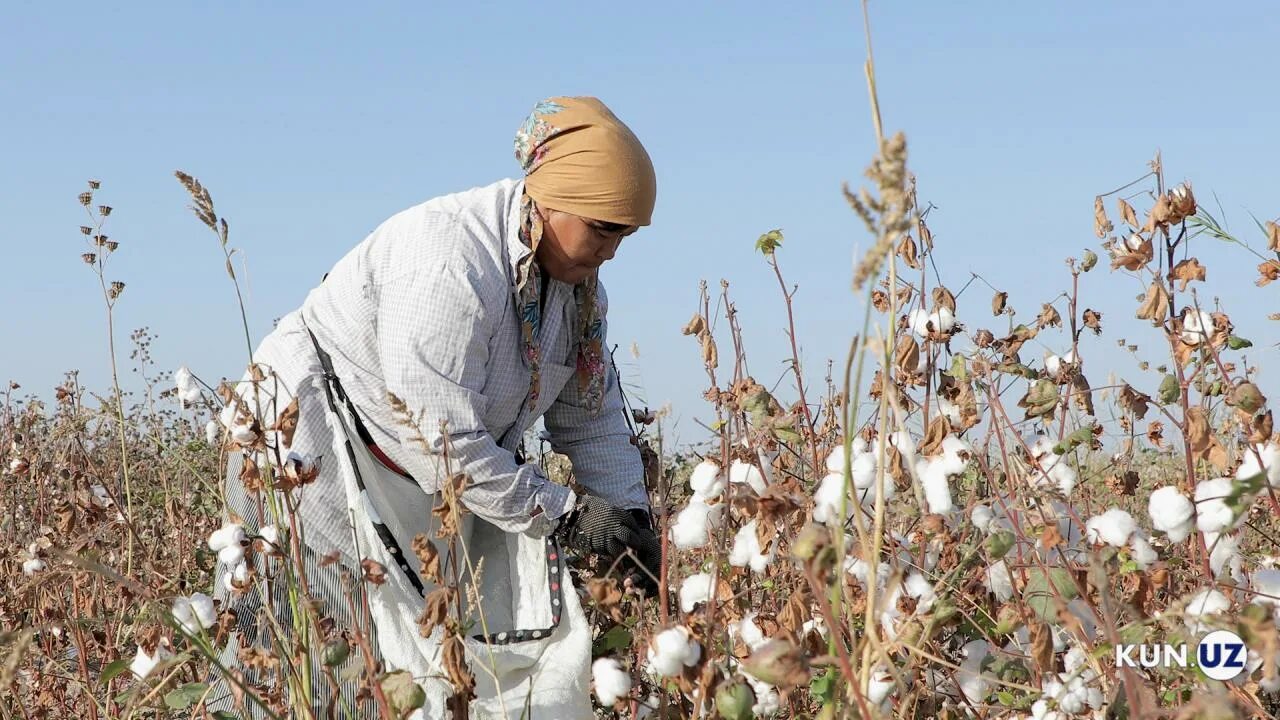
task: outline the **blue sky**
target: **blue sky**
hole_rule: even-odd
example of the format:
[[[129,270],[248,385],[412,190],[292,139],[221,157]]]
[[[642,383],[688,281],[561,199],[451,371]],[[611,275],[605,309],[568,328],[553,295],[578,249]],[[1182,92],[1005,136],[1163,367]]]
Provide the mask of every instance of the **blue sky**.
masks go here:
[[[848,286],[853,254],[870,240],[840,196],[841,182],[857,184],[874,147],[861,64],[865,49],[856,3],[683,3],[272,3],[9,3],[0,16],[0,229],[6,241],[0,295],[0,376],[45,393],[72,367],[91,388],[107,386],[105,328],[94,276],[80,263],[82,210],[75,199],[90,176],[102,180],[101,200],[115,207],[107,233],[120,243],[110,275],[128,284],[118,309],[118,341],[126,350],[128,330],[147,325],[159,338],[151,350],[162,369],[186,364],[207,380],[239,375],[245,354],[235,302],[213,237],[190,214],[172,171],[185,169],[208,185],[248,268],[250,322],[256,342],[340,257],[390,214],[434,196],[516,175],[511,136],[530,107],[545,95],[590,94],[601,97],[646,143],[658,169],[659,197],[654,225],[629,239],[603,274],[611,295],[611,338],[628,379],[642,384],[650,406],[672,402],[681,440],[699,436],[694,419],[710,419],[696,343],[678,331],[696,307],[699,280],[728,279],[741,316],[752,371],[768,385],[783,373],[785,316],[773,274],[751,247],[762,232],[781,227],[787,238],[779,259],[798,292],[799,336],[811,384],[821,384],[827,358],[841,359],[862,313]],[[871,3],[885,129],[906,131],[922,201],[932,203],[941,279],[956,290],[978,271],[1029,317],[1069,285],[1062,259],[1095,245],[1091,199],[1140,175],[1159,149],[1170,181],[1192,179],[1202,203],[1219,196],[1231,227],[1256,244],[1249,214],[1268,219],[1280,214],[1274,172],[1279,160],[1274,8],[1266,3],[895,3]],[[1206,300],[1219,296],[1264,365],[1275,362],[1277,287],[1253,287],[1255,261],[1242,250],[1204,240],[1193,251],[1209,268]],[[1110,370],[1144,384],[1133,358],[1114,349],[1116,338],[1151,339],[1131,318],[1138,281],[1100,268],[1084,278],[1082,304],[1106,310],[1106,333],[1083,348],[1096,384]],[[988,314],[989,289],[976,285],[960,299],[960,320],[1001,331]],[[1067,350],[1067,336],[1045,333],[1044,349]]]

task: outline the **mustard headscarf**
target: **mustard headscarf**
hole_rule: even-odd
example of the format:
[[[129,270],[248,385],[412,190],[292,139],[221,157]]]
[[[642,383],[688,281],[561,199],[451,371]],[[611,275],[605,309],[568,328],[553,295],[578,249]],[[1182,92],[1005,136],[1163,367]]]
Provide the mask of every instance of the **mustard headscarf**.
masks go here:
[[[553,209],[599,221],[638,226],[649,226],[656,198],[656,177],[650,157],[632,131],[599,100],[592,97],[555,97],[539,102],[516,133],[515,155],[525,173],[525,193],[521,201],[519,237],[531,250],[517,270],[517,298],[521,316],[525,359],[532,373],[527,405],[533,408],[539,395],[541,357],[539,348],[541,269],[534,258],[543,234],[542,219],[536,208]],[[603,311],[598,298],[598,275],[594,273],[573,288],[578,314],[577,381],[582,402],[595,413],[603,404],[606,373],[603,344]]]

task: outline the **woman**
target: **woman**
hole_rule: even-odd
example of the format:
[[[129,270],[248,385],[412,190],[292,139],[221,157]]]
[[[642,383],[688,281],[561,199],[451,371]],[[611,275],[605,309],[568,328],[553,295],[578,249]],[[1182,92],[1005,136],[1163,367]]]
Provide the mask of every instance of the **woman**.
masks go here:
[[[427,201],[393,216],[338,262],[298,310],[284,317],[254,355],[266,381],[240,384],[245,406],[260,406],[269,423],[296,400],[298,419],[288,451],[319,458],[319,477],[299,490],[309,588],[339,628],[352,624],[340,572],[360,574],[361,560],[372,559],[387,569],[382,584],[367,584],[374,639],[386,670],[406,669],[426,691],[425,718],[445,717],[451,689],[441,665],[442,628],[423,639],[415,622],[434,583],[421,575],[411,549],[415,536],[435,537],[434,507],[449,473],[466,474],[462,539],[467,550],[462,587],[477,586],[482,624],[468,630],[467,657],[476,683],[472,717],[589,718],[590,631],[563,567],[558,545],[580,554],[597,554],[627,575],[627,583],[651,587],[660,570],[660,545],[651,528],[641,458],[623,414],[617,378],[605,352],[607,298],[596,274],[627,235],[650,223],[657,183],[649,156],[634,134],[598,99],[559,97],[540,102],[517,132],[515,149],[525,177]],[[522,436],[541,417],[556,451],[568,455],[583,495],[551,481],[517,455]],[[227,503],[251,531],[257,527],[261,495],[245,491],[240,465],[228,471]],[[261,624],[259,594],[251,590],[228,598],[250,643]],[[314,704],[320,718],[332,697],[318,679]],[[288,627],[287,603],[272,602],[282,627]],[[233,707],[226,689],[210,708]],[[352,683],[346,684],[341,701],[352,703]],[[236,647],[228,647],[223,659],[234,663]],[[337,551],[338,563],[319,562]]]

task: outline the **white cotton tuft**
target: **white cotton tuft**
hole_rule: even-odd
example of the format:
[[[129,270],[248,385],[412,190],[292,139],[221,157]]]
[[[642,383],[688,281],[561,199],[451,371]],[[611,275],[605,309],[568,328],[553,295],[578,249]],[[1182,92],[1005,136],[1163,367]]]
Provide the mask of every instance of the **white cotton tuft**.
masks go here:
[[[1188,308],[1184,311],[1183,320],[1183,330],[1181,336],[1184,342],[1193,346],[1198,345],[1209,337],[1215,331],[1212,316],[1208,313]]]
[[[1137,251],[1142,248],[1145,241],[1139,234],[1133,232],[1126,240],[1126,246],[1129,251]]]
[[[1013,597],[1013,581],[1012,576],[1004,560],[1000,560],[987,567],[984,584],[1000,602],[1007,602]]]
[[[192,404],[197,402],[201,399],[202,395],[200,387],[187,367],[183,366],[175,371],[173,378],[180,400],[185,404]]]
[[[963,414],[960,406],[945,397],[938,395],[937,402],[939,413],[947,418],[953,427],[958,427],[964,424]]]
[[[235,399],[225,405],[219,414],[219,422],[225,428],[230,429],[237,424],[238,417],[239,401]]]
[[[618,660],[607,657],[600,657],[592,663],[592,677],[596,696],[602,705],[609,707],[613,706],[619,699],[627,696],[631,688],[631,679],[628,673],[623,670]]]
[[[97,506],[103,508],[109,508],[113,506],[114,502],[110,497],[105,487],[99,484],[93,484],[90,488],[93,498],[92,502]]]
[[[924,575],[918,572],[913,572],[908,575],[902,586],[907,594],[918,601],[914,614],[924,614],[930,611],[938,598],[934,587]]]
[[[843,473],[844,469],[845,453],[844,444],[837,444],[831,451],[827,457],[825,463],[826,470],[830,473]]]
[[[895,686],[895,682],[891,673],[883,665],[876,665],[869,676],[868,686],[865,695],[868,701],[873,705],[879,706],[884,704],[889,697]]]
[[[1240,575],[1242,563],[1239,553],[1239,539],[1233,535],[1225,535],[1217,533],[1205,533],[1205,545],[1210,548],[1210,567],[1215,577],[1221,574],[1226,568],[1232,576]]]
[[[755,701],[752,707],[752,714],[756,717],[770,717],[777,714],[781,707],[781,699],[776,689],[771,685],[744,672],[743,675],[752,689]]]
[[[146,653],[144,649],[139,645],[134,658],[129,667],[131,672],[140,679],[146,679],[163,660],[173,657],[173,653],[166,647],[168,641],[162,638],[156,649],[154,655]]]
[[[197,635],[204,629],[212,627],[216,621],[216,614],[212,598],[205,594],[197,592],[188,597],[180,597],[175,600],[172,607],[172,613],[176,622],[190,635]]]
[[[32,575],[43,570],[47,567],[46,563],[41,559],[37,557],[30,558],[22,563],[22,572],[26,575]]]
[[[1131,515],[1126,511],[1113,507],[1101,514],[1090,518],[1086,524],[1086,533],[1090,542],[1110,545],[1114,547],[1123,547],[1136,528],[1136,523]]]
[[[1210,626],[1202,622],[1202,618],[1227,611],[1231,605],[1229,599],[1221,592],[1211,589],[1205,589],[1195,594],[1187,601],[1184,613],[1184,622],[1187,628],[1193,633],[1200,633],[1208,630]]]
[[[747,484],[754,490],[757,495],[763,495],[766,490],[766,482],[762,473],[755,465],[736,460],[730,465],[729,479],[732,484]]]
[[[1131,552],[1131,557],[1140,569],[1146,569],[1152,564],[1158,560],[1158,554],[1147,539],[1142,537],[1136,532],[1132,536],[1130,544]]]
[[[989,532],[992,523],[994,519],[994,512],[990,507],[984,504],[979,504],[974,506],[970,514],[971,521],[975,527],[984,532]]]
[[[207,541],[208,546],[211,550],[216,552],[230,546],[239,546],[245,538],[245,533],[241,524],[228,522],[223,524],[221,528],[211,533]]]
[[[1194,517],[1195,505],[1174,486],[1165,486],[1154,491],[1149,498],[1148,509],[1155,529],[1168,535],[1170,541],[1176,543],[1181,542],[1189,536],[1195,524]]]
[[[852,516],[856,503],[846,491],[846,484],[843,475],[839,473],[829,473],[823,478],[814,494],[814,502],[813,517],[816,522],[823,523],[842,523],[844,519]],[[841,518],[840,509],[843,498],[845,509],[845,518]]]
[[[250,425],[244,424],[237,424],[232,426],[230,434],[233,441],[241,445],[251,445],[259,438],[258,434]]]
[[[730,633],[739,637],[748,648],[753,651],[768,641],[762,629],[754,621],[756,612],[748,612],[740,622],[730,624]]]
[[[278,545],[279,540],[278,535],[278,528],[274,525],[266,525],[259,530],[260,537],[268,543],[274,546]]]
[[[929,332],[930,315],[925,309],[919,308],[915,308],[909,314],[909,322],[910,328],[914,334],[922,338],[926,337]]]
[[[679,595],[682,612],[691,613],[698,603],[705,602],[710,599],[712,578],[710,574],[704,572],[692,575],[684,579],[679,590]]]
[[[724,476],[718,463],[710,460],[703,460],[693,470],[689,481],[695,497],[705,500],[712,500],[717,498],[723,493],[725,485]]]
[[[1268,484],[1274,488],[1280,488],[1280,444],[1272,443],[1254,445],[1245,450],[1243,462],[1235,476],[1239,480],[1246,480],[1265,473]]]
[[[1233,482],[1230,478],[1217,478],[1199,482],[1195,487],[1196,525],[1201,532],[1220,532],[1232,528],[1236,523],[1235,512],[1225,503],[1232,490]]]
[[[689,505],[678,513],[670,529],[671,541],[680,549],[694,549],[704,547],[709,540],[710,533],[719,523],[723,506],[718,505],[712,506],[695,498],[690,501]]]
[[[932,460],[917,462],[917,469],[924,491],[927,504],[931,513],[943,515],[949,514],[954,509],[945,462],[941,458]]]
[[[950,332],[954,328],[955,322],[955,317],[952,311],[946,307],[939,307],[938,310],[930,314],[929,318],[930,322],[938,332],[945,334]]]
[[[971,704],[981,704],[992,690],[992,676],[988,673],[981,673],[982,662],[990,653],[990,644],[984,640],[975,640],[968,643],[963,647],[962,651],[966,656],[957,672],[956,677],[961,692]]]
[[[941,445],[942,454],[939,459],[947,475],[957,475],[963,473],[968,466],[969,460],[972,456],[972,449],[968,443],[954,435],[949,434],[943,438]]]
[[[765,553],[761,547],[757,533],[757,521],[753,519],[742,527],[737,533],[729,557],[729,564],[734,567],[750,567],[753,573],[763,573],[775,556],[775,544],[771,541],[769,545],[769,552]]]
[[[235,565],[232,570],[223,574],[223,586],[230,592],[236,591],[235,583],[242,585],[248,581],[249,575],[248,566],[246,562],[242,561]]]
[[[656,634],[651,640],[647,652],[648,666],[653,673],[666,677],[676,676],[682,673],[684,667],[696,665],[701,656],[701,646],[693,639],[689,630],[683,626],[676,626]]]

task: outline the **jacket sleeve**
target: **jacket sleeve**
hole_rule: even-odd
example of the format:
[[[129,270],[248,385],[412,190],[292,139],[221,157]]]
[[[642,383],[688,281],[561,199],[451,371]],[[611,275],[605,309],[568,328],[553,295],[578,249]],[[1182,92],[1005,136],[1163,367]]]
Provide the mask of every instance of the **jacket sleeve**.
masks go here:
[[[639,449],[632,442],[633,435],[625,419],[618,378],[608,356],[607,331],[607,298],[600,284],[598,298],[601,306],[602,332],[602,346],[605,352],[606,376],[603,404],[598,414],[593,415],[580,396],[576,377],[571,377],[544,417],[544,423],[549,433],[552,449],[569,457],[577,481],[592,493],[623,509],[650,509],[650,504],[644,484],[644,471]]]
[[[396,428],[407,462],[405,469],[433,492],[444,476],[446,436],[450,469],[468,474],[470,480],[461,498],[469,510],[506,531],[548,535],[555,519],[566,512],[574,502],[573,492],[548,480],[535,465],[517,465],[513,454],[500,446],[484,426],[483,417],[489,401],[482,392],[487,380],[488,341],[501,314],[492,312],[494,299],[484,297],[483,285],[475,270],[458,259],[405,273],[379,288],[377,319],[378,350],[388,392],[403,401],[416,421]]]

